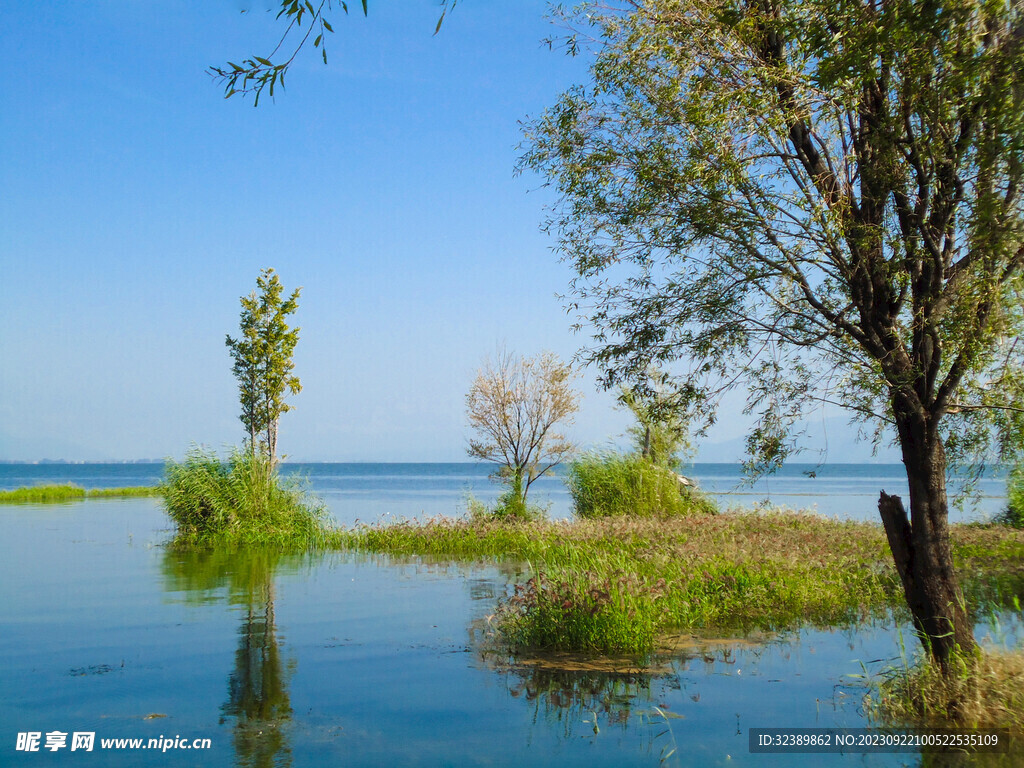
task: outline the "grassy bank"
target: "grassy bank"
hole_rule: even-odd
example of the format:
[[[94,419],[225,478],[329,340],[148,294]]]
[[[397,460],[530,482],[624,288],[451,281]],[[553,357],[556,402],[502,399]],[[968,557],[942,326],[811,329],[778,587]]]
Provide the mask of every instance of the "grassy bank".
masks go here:
[[[0,503],[58,503],[93,498],[151,497],[161,495],[159,486],[144,486],[86,489],[70,484],[58,484],[18,488],[10,491],[0,491]]]
[[[512,525],[489,521],[430,521],[332,532],[329,538],[333,546],[397,555],[424,555],[472,560],[501,558],[528,562],[533,576],[500,605],[496,616],[499,630],[514,647],[640,654],[651,652],[665,633],[713,628],[722,630],[781,629],[805,624],[833,625],[904,610],[904,602],[882,528],[875,524],[831,520],[808,514],[731,514],[662,519],[610,518],[569,522],[536,522]],[[1024,533],[997,526],[953,526],[955,556],[968,598],[974,604],[1013,592],[1024,579]]]

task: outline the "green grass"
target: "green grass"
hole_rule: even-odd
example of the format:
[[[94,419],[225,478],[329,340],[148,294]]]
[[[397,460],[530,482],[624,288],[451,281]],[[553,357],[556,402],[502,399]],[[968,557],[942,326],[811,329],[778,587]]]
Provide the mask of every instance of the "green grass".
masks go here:
[[[0,491],[0,503],[58,503],[93,498],[153,497],[161,494],[160,486],[146,486],[86,489],[70,484],[25,487],[8,491]]]
[[[326,513],[322,504],[308,496],[296,480],[281,477],[267,460],[235,451],[227,461],[222,461],[214,454],[193,449],[182,463],[167,461],[162,489],[166,511],[178,528],[178,539],[209,544],[272,544],[299,547],[321,546],[326,532]]]
[[[667,467],[653,463],[639,456],[606,452],[587,454],[572,462],[567,470],[566,483],[573,499],[576,515],[583,518],[618,516],[663,517],[697,514],[715,514],[717,509],[713,501],[694,489],[682,486],[679,481],[679,476]]]
[[[821,626],[843,625],[906,610],[882,527],[877,524],[830,520],[815,515],[795,513],[731,514],[666,518],[613,517],[579,521],[510,523],[492,520],[406,522],[384,527],[367,526],[330,533],[328,545],[395,555],[415,555],[465,560],[498,559],[528,562],[533,577],[500,604],[495,618],[500,632],[513,648],[643,654],[650,653],[668,633],[701,630],[783,630],[809,623]],[[974,605],[991,600],[1000,580],[1011,582],[1024,574],[1024,533],[998,526],[953,526],[954,553],[967,597]]]

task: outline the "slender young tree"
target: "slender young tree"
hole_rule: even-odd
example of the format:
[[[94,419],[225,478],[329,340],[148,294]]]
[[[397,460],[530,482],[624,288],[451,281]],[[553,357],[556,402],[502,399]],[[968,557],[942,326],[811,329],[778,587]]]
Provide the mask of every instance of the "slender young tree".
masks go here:
[[[296,311],[301,288],[295,290],[286,301],[282,299],[283,287],[273,269],[263,269],[257,280],[257,290],[241,298],[240,335],[237,340],[227,335],[226,342],[234,361],[233,372],[238,381],[241,412],[239,417],[248,432],[247,448],[252,455],[261,454],[273,465],[276,461],[279,416],[293,407],[285,402],[286,394],[297,394],[301,389],[300,381],[293,373],[293,352],[298,340],[299,328],[289,328],[287,317]]]
[[[466,397],[467,419],[476,436],[469,441],[468,452],[471,457],[499,464],[498,476],[509,483],[508,510],[517,515],[525,514],[527,494],[532,484],[567,458],[574,449],[574,445],[555,429],[558,424],[571,424],[578,407],[579,394],[572,388],[573,371],[549,351],[525,359],[502,350],[494,361],[486,360]]]
[[[628,430],[635,440],[637,453],[647,461],[675,470],[680,466],[681,454],[691,453],[689,422],[684,409],[680,405],[680,397],[671,384],[670,378],[664,371],[650,369],[641,381],[629,387],[624,387],[617,398],[622,405],[629,409],[638,422]]]
[[[909,483],[909,517],[900,498],[882,492],[879,508],[916,630],[935,661],[948,673],[958,651],[969,656],[976,648],[971,621],[955,576],[949,538],[946,475],[948,463],[985,461],[993,445],[1009,452],[1024,446],[1024,345],[1020,344],[1024,255],[1024,5],[959,0],[625,0],[617,9],[589,4],[579,24],[598,41],[591,84],[571,90],[528,130],[524,166],[551,178],[563,197],[550,224],[577,273],[574,305],[595,330],[587,359],[601,366],[607,386],[633,380],[652,364],[678,361],[688,374],[680,388],[696,417],[713,418],[718,393],[733,383],[747,386],[756,423],[749,444],[755,469],[776,468],[794,446],[792,431],[809,408],[837,402],[899,444]]]

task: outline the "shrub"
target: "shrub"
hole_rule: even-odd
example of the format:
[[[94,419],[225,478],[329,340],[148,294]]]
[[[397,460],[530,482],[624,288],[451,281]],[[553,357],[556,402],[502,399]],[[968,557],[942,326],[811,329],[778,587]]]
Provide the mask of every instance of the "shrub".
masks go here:
[[[281,478],[268,459],[235,450],[225,463],[214,454],[195,449],[187,454],[183,462],[167,461],[162,487],[165,507],[181,534],[193,538],[223,538],[246,541],[298,541],[309,543],[323,539],[325,511],[319,503],[309,500],[296,481]]]
[[[1008,504],[1006,510],[997,517],[997,522],[1017,528],[1024,528],[1024,466],[1018,466],[1011,473],[1007,481],[1007,490]]]
[[[512,488],[498,497],[493,507],[489,506],[484,502],[471,496],[467,497],[467,508],[470,520],[478,522],[483,522],[493,520],[499,522],[533,522],[545,520],[547,516],[547,507],[526,503]]]
[[[717,510],[713,502],[698,491],[682,485],[679,476],[670,469],[635,455],[610,453],[586,454],[570,464],[566,482],[574,502],[576,515],[583,518],[618,516],[633,516],[646,517],[700,514],[715,514]]]

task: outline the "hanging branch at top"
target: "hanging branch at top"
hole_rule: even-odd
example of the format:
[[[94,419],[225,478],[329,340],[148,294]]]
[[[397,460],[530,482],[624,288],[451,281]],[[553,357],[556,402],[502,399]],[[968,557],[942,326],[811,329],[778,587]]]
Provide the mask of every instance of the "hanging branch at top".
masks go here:
[[[325,36],[335,30],[324,13],[333,10],[333,0],[321,0],[316,6],[309,0],[282,0],[276,18],[287,24],[275,47],[265,56],[252,55],[242,60],[241,64],[229,61],[223,66],[212,66],[207,70],[213,78],[224,85],[226,99],[237,94],[254,94],[254,107],[258,106],[260,97],[264,90],[268,88],[270,97],[274,97],[276,87],[284,88],[285,76],[295,59],[312,38],[314,48],[319,49],[323,63],[327,65],[328,57]],[[449,10],[454,8],[458,0],[442,0],[440,16],[433,33],[437,34]],[[364,16],[368,15],[368,0],[360,0]],[[344,14],[348,15],[348,4],[340,1],[339,6]]]

